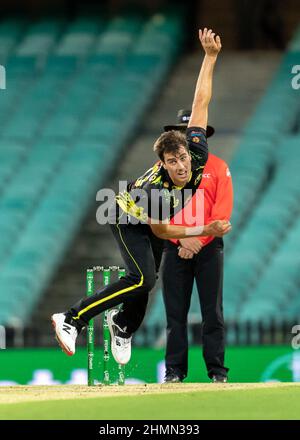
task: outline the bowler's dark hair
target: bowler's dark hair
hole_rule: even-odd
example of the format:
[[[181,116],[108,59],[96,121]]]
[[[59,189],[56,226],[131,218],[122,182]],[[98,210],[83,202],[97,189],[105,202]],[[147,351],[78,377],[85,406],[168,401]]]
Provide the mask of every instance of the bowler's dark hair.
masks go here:
[[[182,145],[188,152],[189,150],[185,133],[175,130],[170,130],[172,131],[165,132],[161,134],[154,144],[153,150],[157,153],[160,159],[164,162],[164,153],[176,153]]]

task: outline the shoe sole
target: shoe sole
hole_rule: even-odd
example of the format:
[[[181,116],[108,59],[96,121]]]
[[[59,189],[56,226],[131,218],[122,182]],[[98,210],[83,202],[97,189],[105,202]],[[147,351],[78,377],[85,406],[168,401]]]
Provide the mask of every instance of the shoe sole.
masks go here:
[[[109,312],[107,316],[107,321],[110,333],[111,343],[111,351],[116,362],[121,365],[124,366],[129,362],[129,361],[125,363],[123,363],[116,359],[115,355],[114,357],[114,352],[112,344],[112,338],[113,340],[112,334],[114,334],[112,328],[111,324],[110,319],[108,319],[110,315],[109,316]]]
[[[54,329],[55,333],[55,338],[61,348],[63,352],[69,356],[73,356],[75,354],[69,350],[67,346],[65,346],[59,337],[56,331],[56,324],[52,317],[51,319],[52,325]]]

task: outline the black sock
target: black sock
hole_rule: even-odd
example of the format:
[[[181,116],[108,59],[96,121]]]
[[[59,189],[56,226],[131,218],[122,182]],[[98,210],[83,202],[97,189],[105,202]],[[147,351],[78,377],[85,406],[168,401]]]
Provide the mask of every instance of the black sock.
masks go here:
[[[85,322],[84,324],[82,320],[74,320],[70,312],[66,312],[65,315],[65,322],[75,327],[78,333],[78,335],[81,331],[87,324]]]

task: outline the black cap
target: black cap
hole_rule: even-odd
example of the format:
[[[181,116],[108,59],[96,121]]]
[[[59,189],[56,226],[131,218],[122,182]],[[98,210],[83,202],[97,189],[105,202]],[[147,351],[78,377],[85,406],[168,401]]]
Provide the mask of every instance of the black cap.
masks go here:
[[[186,110],[182,109],[178,111],[177,118],[177,124],[173,125],[168,125],[164,126],[164,131],[166,132],[172,130],[174,130],[185,131],[188,125],[189,119],[190,121],[191,112],[190,110]],[[211,126],[207,125],[206,134],[207,138],[211,137],[215,132],[215,129]]]

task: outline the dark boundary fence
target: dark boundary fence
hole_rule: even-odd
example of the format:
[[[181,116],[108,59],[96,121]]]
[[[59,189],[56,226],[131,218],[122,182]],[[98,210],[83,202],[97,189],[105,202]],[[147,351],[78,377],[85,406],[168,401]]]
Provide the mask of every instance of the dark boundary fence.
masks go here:
[[[226,345],[234,346],[263,345],[283,345],[290,344],[293,338],[298,333],[294,328],[294,333],[292,332],[294,325],[300,325],[300,317],[293,320],[280,320],[270,319],[267,321],[247,321],[242,323],[238,322],[227,322],[225,327],[226,331]],[[48,334],[42,334],[39,328],[35,327],[23,327],[17,326],[11,327],[7,326],[5,329],[5,344],[6,348],[39,347],[49,347],[57,345],[54,339],[51,327]],[[162,325],[149,326],[145,323],[138,331],[134,338],[134,346],[154,347],[165,346],[166,334],[166,328]],[[194,322],[188,325],[189,345],[202,345],[202,332],[203,326],[201,322]],[[78,345],[83,347],[86,343],[86,331],[84,329],[78,340]],[[99,337],[101,337],[101,328],[99,328]]]

